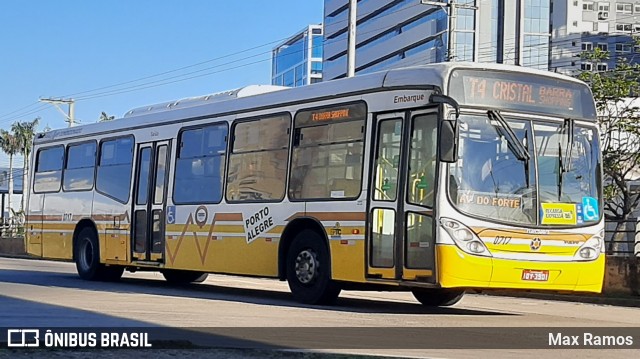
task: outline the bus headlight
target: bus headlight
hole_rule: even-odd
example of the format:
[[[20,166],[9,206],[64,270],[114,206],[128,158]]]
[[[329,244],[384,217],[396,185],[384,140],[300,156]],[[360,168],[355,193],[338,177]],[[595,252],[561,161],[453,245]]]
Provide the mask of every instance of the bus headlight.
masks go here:
[[[442,226],[460,249],[465,252],[471,254],[485,256],[492,256],[488,249],[476,234],[467,227],[459,222],[448,218],[442,218],[440,222]]]
[[[574,259],[584,261],[593,260],[597,259],[600,255],[600,254],[604,254],[605,250],[604,237],[604,232],[600,231],[599,233],[593,236],[588,240],[578,249],[574,255]]]

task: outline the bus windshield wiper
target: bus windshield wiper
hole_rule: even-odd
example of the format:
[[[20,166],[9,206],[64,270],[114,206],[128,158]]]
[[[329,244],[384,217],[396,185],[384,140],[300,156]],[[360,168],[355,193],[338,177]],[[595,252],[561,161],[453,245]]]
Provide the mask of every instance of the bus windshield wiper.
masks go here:
[[[490,120],[495,121],[499,123],[501,128],[505,131],[501,134],[503,134],[509,146],[512,150],[515,155],[519,160],[527,162],[531,159],[527,149],[524,146],[518,139],[510,125],[507,122],[497,110],[489,110],[487,114]]]
[[[559,169],[558,172],[558,200],[561,199],[563,180],[564,173],[568,172],[571,160],[572,155],[573,143],[574,119],[566,118],[560,130],[561,137],[559,137],[558,152]],[[566,134],[566,146],[563,152],[562,139]]]

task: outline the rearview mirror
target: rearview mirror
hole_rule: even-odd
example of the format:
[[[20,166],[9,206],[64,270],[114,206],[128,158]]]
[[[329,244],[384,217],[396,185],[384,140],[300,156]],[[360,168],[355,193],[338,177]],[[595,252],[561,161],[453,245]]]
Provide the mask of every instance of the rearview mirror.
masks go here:
[[[454,163],[458,161],[457,144],[456,125],[457,121],[443,120],[441,124],[439,138],[439,153],[440,161],[448,163]]]
[[[440,159],[442,162],[451,163],[457,162],[458,158],[457,147],[457,123],[460,113],[460,108],[458,102],[450,96],[439,94],[432,94],[430,97],[430,103],[446,104],[454,108],[455,112],[455,118],[452,120],[443,119],[440,127],[439,142],[439,147]]]

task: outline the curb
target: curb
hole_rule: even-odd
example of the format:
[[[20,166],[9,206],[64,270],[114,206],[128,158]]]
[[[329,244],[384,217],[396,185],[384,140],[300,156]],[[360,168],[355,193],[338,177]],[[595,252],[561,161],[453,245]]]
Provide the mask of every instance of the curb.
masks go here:
[[[499,296],[538,299],[560,301],[592,304],[631,307],[640,307],[640,296],[633,296],[630,294],[622,294],[619,296],[611,296],[603,295],[597,296],[565,294],[550,293],[528,292],[496,291],[482,291],[478,294],[493,296]]]
[[[24,253],[20,254],[4,253],[0,253],[0,258],[1,258],[23,259],[40,260],[43,258],[39,257],[36,257],[29,254]]]

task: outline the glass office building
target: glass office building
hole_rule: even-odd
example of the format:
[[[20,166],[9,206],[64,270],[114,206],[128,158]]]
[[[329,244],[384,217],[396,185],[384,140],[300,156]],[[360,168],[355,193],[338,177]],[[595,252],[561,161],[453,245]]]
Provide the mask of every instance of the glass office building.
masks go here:
[[[357,11],[356,44],[356,73],[361,74],[391,68],[446,61],[494,62],[526,66],[548,70],[549,58],[549,26],[550,0],[482,0],[431,1],[424,3],[420,0],[359,0]],[[325,42],[324,46],[323,77],[327,80],[346,76],[348,36],[349,0],[325,0],[324,19]]]
[[[284,86],[295,87],[311,84],[322,80],[323,72],[322,60],[323,54],[323,26],[321,25],[310,25],[276,47],[272,51],[272,77],[271,84]]]
[[[377,71],[393,67],[409,66],[413,64],[438,62],[445,61],[447,54],[447,13],[443,8],[436,6],[417,5],[421,0],[408,1],[370,0],[359,0],[358,5],[358,21],[356,29],[356,73],[360,74]],[[349,15],[348,0],[326,0],[324,14],[325,33],[324,56],[324,69],[325,79],[345,77],[347,67],[348,23]]]

